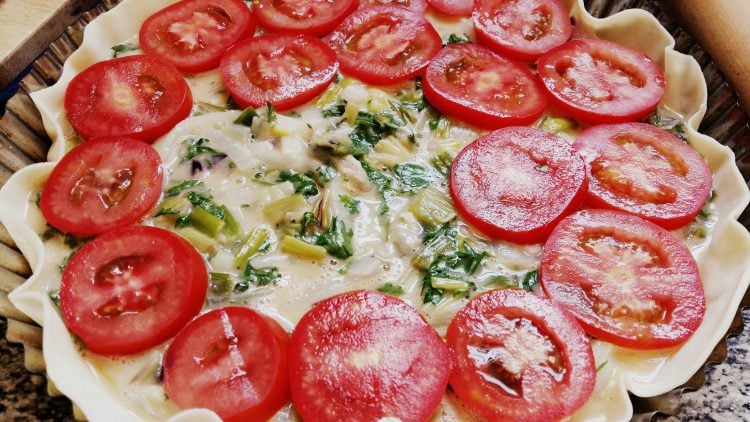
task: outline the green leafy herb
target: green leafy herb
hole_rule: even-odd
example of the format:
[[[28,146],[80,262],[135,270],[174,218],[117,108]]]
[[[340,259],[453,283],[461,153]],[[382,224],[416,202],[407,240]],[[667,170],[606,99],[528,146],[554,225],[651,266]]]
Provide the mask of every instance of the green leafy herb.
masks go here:
[[[338,117],[343,116],[346,109],[347,101],[345,100],[340,100],[336,104],[332,105],[325,109],[323,109],[321,113],[323,117]]]
[[[60,306],[60,294],[59,290],[52,290],[48,292],[48,296],[51,301],[55,306],[59,308]]]
[[[392,284],[393,283],[385,283],[376,289],[380,292],[394,296],[401,296],[404,292],[403,288],[401,286]]]
[[[422,165],[411,163],[401,164],[394,167],[394,172],[401,186],[401,191],[405,193],[414,193],[432,184],[440,179],[440,176]]]
[[[121,54],[128,52],[137,50],[140,48],[137,44],[131,43],[125,43],[121,44],[118,44],[111,47],[112,53],[112,58],[117,58]]]
[[[318,221],[314,213],[310,212],[305,212],[302,217],[301,221],[300,234],[303,236],[312,232],[314,226]]]
[[[336,169],[332,166],[326,165],[317,168],[314,175],[314,179],[318,184],[322,185],[329,182],[335,178],[337,174]]]
[[[245,108],[241,113],[232,123],[242,125],[249,127],[253,126],[252,125],[253,121],[258,115],[257,111],[252,106],[248,106],[250,107]]]
[[[41,236],[42,240],[49,240],[57,236],[62,237],[63,243],[70,248],[74,250],[78,248],[93,238],[89,237],[77,237],[74,235],[60,230],[48,224],[46,230]]]
[[[255,268],[249,262],[241,276],[242,281],[254,284],[258,286],[264,286],[276,281],[281,276],[277,267],[267,267]]]
[[[389,202],[392,198],[394,194],[393,189],[393,179],[383,173],[373,169],[366,161],[361,160],[360,162],[367,175],[369,180],[378,187],[378,190],[381,195],[381,201],[380,214],[383,215],[389,211]]]
[[[402,124],[392,115],[384,112],[374,114],[360,110],[355,120],[355,128],[349,135],[355,147],[360,148],[363,146],[373,146],[382,139],[395,133]]]
[[[206,145],[210,141],[205,138],[198,138],[190,137],[183,140],[183,144],[185,144],[187,149],[185,155],[181,161],[183,163],[191,160],[202,154],[206,153],[212,155],[218,156],[224,154]]]
[[[165,190],[165,196],[170,197],[175,196],[187,190],[204,185],[201,180],[193,179],[187,179],[175,185],[173,185]]]
[[[232,292],[233,286],[234,284],[231,278],[231,274],[228,273],[210,272],[210,283],[209,287],[210,291],[214,294],[221,295],[227,295]]]
[[[538,272],[539,271],[536,270],[527,272],[523,278],[522,285],[523,289],[528,290],[526,291],[531,291],[538,282]]]
[[[323,246],[330,255],[342,259],[346,259],[354,254],[352,243],[353,237],[353,232],[351,229],[347,229],[345,223],[336,217],[333,217],[329,231],[316,237],[315,244]]]
[[[605,367],[608,363],[608,361],[606,360],[604,361],[596,367],[596,373],[597,373]]]
[[[454,44],[469,43],[471,42],[469,38],[466,34],[456,35],[458,34],[450,34],[447,40],[446,44]]]
[[[276,119],[276,112],[272,104],[273,103],[268,102],[266,103],[267,115],[267,122],[270,123],[274,122]]]
[[[306,197],[313,196],[318,194],[318,189],[314,180],[313,179],[313,172],[297,173],[292,170],[284,170],[279,175],[278,182],[289,181],[295,187],[295,193],[301,194]]]
[[[349,195],[343,194],[338,196],[344,206],[348,209],[350,214],[358,214],[359,212],[360,201],[355,199]]]

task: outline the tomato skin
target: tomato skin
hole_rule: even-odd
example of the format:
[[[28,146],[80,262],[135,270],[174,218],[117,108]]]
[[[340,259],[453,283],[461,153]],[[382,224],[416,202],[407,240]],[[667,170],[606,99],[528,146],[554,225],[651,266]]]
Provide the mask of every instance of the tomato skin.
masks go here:
[[[194,316],[201,310],[207,291],[209,277],[201,255],[184,240],[164,229],[145,226],[131,226],[108,231],[82,246],[70,259],[63,273],[60,290],[60,305],[63,318],[68,329],[82,340],[91,352],[109,355],[125,355],[141,352],[162,343],[175,334]]]
[[[378,5],[390,5],[404,7],[418,13],[423,14],[427,7],[427,0],[361,0],[360,3],[360,8]]]
[[[490,237],[525,244],[541,242],[564,216],[578,209],[583,202],[587,188],[584,161],[565,141],[550,133],[527,127],[508,127],[493,132],[472,142],[459,152],[452,164],[449,183],[450,193],[459,215],[471,225]]]
[[[497,0],[477,0],[472,14],[477,40],[500,54],[513,59],[528,62],[533,62],[542,54],[564,43],[571,37],[572,29],[567,8],[558,0],[525,0],[519,1]]]
[[[615,211],[590,209],[578,212],[560,222],[548,239],[544,247],[539,274],[542,288],[549,297],[574,314],[588,334],[619,346],[638,349],[656,349],[676,346],[687,340],[699,326],[705,312],[705,299],[699,270],[690,250],[677,238],[669,232],[639,217]]]
[[[136,222],[155,204],[161,194],[163,174],[161,158],[155,150],[147,144],[130,138],[114,137],[95,138],[76,147],[60,160],[50,174],[40,195],[40,209],[46,221],[59,230],[81,236],[95,235]],[[114,184],[112,178],[118,179]]]
[[[619,44],[600,39],[576,39],[568,42],[539,57],[537,64],[538,73],[550,97],[551,103],[561,111],[587,123],[618,123],[642,119],[654,110],[665,92],[665,80],[662,72],[657,65],[642,53]]]
[[[712,172],[701,155],[687,144],[666,131],[644,123],[623,123],[610,125],[600,125],[589,128],[578,137],[572,146],[581,153],[586,163],[589,182],[589,191],[586,202],[590,207],[615,209],[637,215],[670,230],[684,226],[694,219],[709,197],[712,187]]]
[[[387,417],[394,417],[405,422],[426,420],[434,413],[444,394],[450,368],[450,356],[447,348],[438,334],[411,305],[397,298],[373,291],[350,291],[321,301],[302,317],[291,336],[290,349],[290,368],[292,397],[295,407],[305,421],[372,421]]]
[[[475,0],[428,0],[429,6],[440,13],[451,16],[470,16],[474,7]]]
[[[237,44],[225,53],[220,66],[224,82],[235,100],[243,107],[261,107],[270,102],[279,111],[287,110],[308,102],[323,92],[334,78],[338,69],[338,62],[334,53],[325,43],[310,35],[287,33],[263,35],[248,39]]]
[[[586,402],[593,392],[596,376],[593,354],[589,340],[573,316],[548,299],[523,290],[504,289],[490,291],[475,297],[454,317],[447,330],[446,341],[453,353],[454,363],[449,382],[461,402],[488,420],[494,421],[503,420],[548,421],[561,419],[571,414]],[[504,383],[507,389],[499,388],[497,381]],[[540,359],[539,353],[544,354],[544,360]]]
[[[197,407],[207,408],[215,412],[226,422],[255,421],[261,422],[269,419],[290,401],[288,365],[288,348],[289,336],[277,322],[270,318],[245,307],[224,307],[207,312],[194,319],[177,335],[164,354],[164,388],[170,399],[183,409]]]
[[[422,14],[402,7],[385,5],[362,8],[347,17],[328,38],[328,43],[336,53],[341,63],[342,72],[349,74],[365,82],[376,85],[392,85],[420,75],[431,59],[440,50],[442,42],[438,33]]]
[[[212,69],[217,67],[225,50],[238,41],[253,36],[255,29],[255,19],[243,0],[187,0],[170,5],[147,18],[141,26],[139,37],[140,46],[146,54],[164,57],[171,62],[182,72],[195,73]],[[189,34],[178,34],[179,31],[189,31]],[[184,42],[183,38],[195,43]]]
[[[439,110],[457,119],[485,129],[496,129],[507,126],[531,124],[540,117],[547,104],[547,97],[538,78],[530,72],[526,66],[504,58],[481,46],[473,44],[452,44],[446,46],[435,56],[426,69],[423,84],[424,94],[430,103]]]
[[[321,37],[329,33],[347,16],[357,9],[359,0],[333,0],[327,1],[305,0],[259,0],[255,5],[253,10],[261,26],[270,32],[284,32],[288,31],[299,32],[317,37]]]
[[[69,83],[65,93],[64,106],[68,119],[79,135],[86,139],[101,136],[125,136],[151,143],[171,129],[175,124],[189,115],[192,108],[192,98],[190,90],[181,73],[169,62],[159,57],[140,55],[133,55],[96,63],[75,76]]]

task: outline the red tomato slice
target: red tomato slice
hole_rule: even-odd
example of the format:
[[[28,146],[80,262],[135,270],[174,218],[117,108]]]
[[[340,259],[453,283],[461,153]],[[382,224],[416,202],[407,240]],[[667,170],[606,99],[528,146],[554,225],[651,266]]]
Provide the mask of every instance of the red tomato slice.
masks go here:
[[[84,70],[73,78],[66,89],[64,107],[70,122],[77,132],[86,140],[96,136],[128,136],[147,142],[152,142],[168,131],[177,123],[189,115],[192,107],[192,98],[190,90],[181,73],[169,62],[159,57],[143,55],[134,55],[96,63]]]
[[[348,15],[358,8],[358,0],[258,0],[253,10],[261,26],[271,32],[282,32],[287,31],[300,32],[319,37],[329,33]]]
[[[437,11],[441,13],[453,16],[470,16],[474,7],[474,0],[427,0],[430,6]]]
[[[586,162],[589,181],[589,192],[586,201],[591,207],[616,209],[634,214],[653,222],[667,229],[674,229],[686,225],[695,218],[710,194],[712,187],[712,177],[711,170],[701,156],[686,143],[665,131],[644,123],[625,123],[621,124],[594,126],[583,132],[575,141],[574,148],[578,150]]]
[[[566,7],[558,0],[477,0],[473,13],[473,18],[477,39],[495,51],[510,58],[527,62],[533,62],[542,54],[566,42],[571,36],[572,28]]]
[[[663,74],[657,65],[642,53],[615,43],[599,39],[578,39],[567,42],[538,58],[537,69],[554,105],[562,111],[588,123],[617,123],[638,120],[648,115],[656,106],[665,92],[665,82]]]
[[[575,315],[590,335],[623,347],[646,349],[671,347],[686,341],[701,323],[705,309],[705,300],[698,267],[688,248],[677,238],[667,231],[639,217],[610,210],[585,210],[564,219],[555,229],[544,246],[539,276],[544,290],[551,299],[564,306]]]
[[[165,352],[163,361],[164,387],[169,398],[181,408],[207,408],[217,413],[225,422],[240,421],[266,421],[290,401],[288,365],[288,348],[289,336],[277,322],[250,309],[242,307],[225,307],[208,312],[191,321],[175,338]]]
[[[506,289],[491,291],[473,298],[454,318],[447,329],[446,341],[453,353],[455,363],[450,378],[450,384],[461,402],[490,421],[506,420],[541,421],[559,420],[571,414],[587,401],[594,389],[596,374],[591,346],[587,337],[573,316],[549,300],[523,290]]]
[[[328,41],[340,60],[342,71],[371,84],[380,85],[394,84],[411,78],[417,75],[426,67],[430,60],[440,49],[442,40],[437,32],[422,14],[398,6],[373,6],[358,10],[346,18],[330,36]]]
[[[128,138],[115,137],[111,138],[96,138],[79,145],[63,157],[54,168],[43,188],[40,199],[40,207],[43,215],[49,224],[65,232],[85,236],[94,235],[136,222],[155,204],[161,194],[162,176],[161,158],[151,146],[140,141]]]
[[[259,107],[271,102],[276,110],[286,110],[305,103],[323,92],[334,78],[338,68],[335,54],[328,46],[318,39],[310,35],[285,33],[258,36],[241,42],[225,53],[220,65],[223,79],[233,98],[243,107]]]
[[[450,356],[447,348],[437,333],[420,315],[415,308],[399,299],[373,291],[352,291],[332,297],[321,302],[303,316],[291,336],[290,351],[290,371],[292,396],[295,407],[304,420],[325,421],[375,421],[388,416],[403,421],[425,421],[431,416],[441,401],[447,385]]]
[[[495,131],[472,142],[459,153],[452,164],[449,184],[450,192],[458,212],[468,223],[492,238],[527,244],[543,241],[558,221],[580,207],[585,197],[587,185],[584,162],[566,141],[550,133],[527,127],[510,127]]]
[[[380,5],[388,5],[399,6],[407,8],[417,13],[423,14],[427,8],[427,4],[426,0],[360,0],[360,7],[366,7]]]
[[[152,15],[142,24],[139,34],[140,45],[145,53],[159,56],[171,61],[180,71],[193,73],[205,71],[218,67],[221,57],[226,50],[238,41],[253,35],[255,28],[255,19],[244,1],[240,0],[185,0],[162,9]]]
[[[430,103],[441,111],[455,118],[486,129],[493,129],[514,125],[527,125],[533,123],[545,109],[547,102],[546,95],[538,78],[530,72],[526,66],[506,59],[481,46],[472,44],[453,44],[445,46],[430,63],[426,71],[423,85],[424,93]]]
[[[60,305],[64,321],[69,330],[82,340],[90,351],[101,354],[122,355],[140,352],[162,343],[174,335],[201,310],[207,292],[208,276],[203,259],[190,244],[167,230],[144,226],[131,226],[110,231],[85,244],[72,256],[63,273],[60,290]]]

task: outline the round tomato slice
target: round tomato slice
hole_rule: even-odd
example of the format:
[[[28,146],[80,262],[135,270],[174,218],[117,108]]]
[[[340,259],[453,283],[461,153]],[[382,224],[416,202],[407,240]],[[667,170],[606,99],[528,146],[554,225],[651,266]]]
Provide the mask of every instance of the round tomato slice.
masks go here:
[[[290,351],[290,369],[292,397],[296,409],[304,420],[327,421],[374,421],[386,418],[393,418],[403,421],[425,421],[433,414],[445,393],[450,367],[450,356],[447,348],[437,333],[420,315],[415,308],[399,299],[373,291],[352,291],[329,298],[319,303],[303,316],[291,336]]]
[[[663,74],[657,65],[642,53],[619,44],[599,39],[577,39],[568,42],[539,57],[537,64],[538,73],[550,95],[551,102],[562,111],[588,123],[617,123],[638,120],[648,115],[656,106],[665,93],[665,80]]]
[[[241,42],[225,53],[220,65],[223,79],[233,98],[243,107],[259,107],[271,102],[276,110],[286,110],[308,102],[324,91],[334,78],[338,68],[338,63],[334,52],[320,40],[310,35],[285,33],[258,36]]]
[[[373,6],[358,10],[346,18],[330,36],[328,41],[340,60],[342,71],[371,84],[380,85],[388,85],[404,81],[418,75],[427,65],[429,61],[441,48],[441,39],[437,32],[421,13],[395,6]]]
[[[705,309],[705,300],[698,267],[688,248],[671,233],[639,217],[615,211],[593,209],[581,211],[561,221],[550,236],[544,247],[539,274],[543,289],[551,299],[565,307],[575,315],[590,335],[622,347],[649,349],[671,347],[686,341],[701,323]]]
[[[164,388],[170,399],[181,408],[207,408],[218,414],[225,422],[240,421],[266,421],[290,401],[288,363],[288,348],[289,336],[277,322],[250,309],[242,307],[225,307],[210,311],[194,319],[177,335],[164,354],[163,365]]]
[[[452,165],[449,184],[450,192],[458,212],[470,224],[492,238],[527,244],[543,241],[558,221],[568,214],[578,209],[585,198],[587,182],[584,162],[566,141],[550,133],[527,127],[510,127],[495,131],[468,144],[456,157]]]
[[[254,6],[254,12],[261,26],[271,32],[282,32],[287,31],[300,32],[319,37],[329,33],[348,15],[358,8],[358,0],[259,0]]]
[[[545,421],[559,420],[571,414],[588,400],[594,389],[596,374],[590,342],[574,317],[549,300],[523,290],[506,289],[491,291],[473,298],[454,318],[447,329],[446,341],[453,353],[455,363],[450,378],[450,384],[461,402],[490,421],[506,420]]]
[[[539,80],[525,65],[506,59],[481,46],[473,44],[453,44],[445,46],[430,63],[426,71],[423,86],[424,93],[431,104],[441,111],[459,120],[487,129],[495,129],[507,126],[532,124],[541,114],[547,105],[547,98]]]
[[[624,123],[620,124],[594,126],[583,132],[574,143],[574,148],[579,151],[587,165],[589,181],[589,192],[586,201],[591,207],[616,209],[634,214],[653,222],[667,229],[674,229],[686,225],[695,218],[710,194],[712,187],[712,177],[711,170],[701,156],[687,144],[666,131],[644,123]]]
[[[177,123],[189,115],[192,107],[192,98],[190,90],[181,73],[169,62],[159,57],[144,55],[134,55],[96,63],[75,76],[70,82],[65,93],[64,106],[68,119],[77,132],[86,140],[96,136],[128,136],[150,143],[168,131]]]
[[[424,13],[427,7],[427,3],[426,0],[360,0],[360,7],[365,7],[379,5],[388,5],[399,6],[407,8],[421,14]]]
[[[430,6],[437,11],[441,13],[453,16],[470,16],[474,7],[474,0],[427,0]]]
[[[193,73],[205,71],[218,67],[222,55],[227,49],[238,41],[253,35],[255,28],[255,19],[244,1],[240,0],[186,0],[164,8],[152,15],[142,24],[139,34],[140,45],[145,53],[159,56],[171,61],[180,71]]]
[[[122,355],[140,352],[160,344],[174,335],[201,310],[207,292],[208,275],[202,258],[192,246],[176,235],[164,229],[144,226],[131,226],[110,231],[85,244],[71,257],[64,270],[60,290],[60,305],[64,321],[69,330],[82,340],[90,351],[101,354]]]
[[[488,46],[495,51],[508,57],[527,62],[533,62],[542,54],[566,42],[571,36],[572,28],[566,7],[558,0],[477,0],[473,13],[473,19],[478,41]]]
[[[115,137],[93,138],[74,148],[57,163],[44,186],[40,198],[41,211],[47,222],[56,228],[76,235],[87,236],[98,234],[136,222],[155,204],[161,194],[163,176],[160,156],[150,145],[130,138]]]

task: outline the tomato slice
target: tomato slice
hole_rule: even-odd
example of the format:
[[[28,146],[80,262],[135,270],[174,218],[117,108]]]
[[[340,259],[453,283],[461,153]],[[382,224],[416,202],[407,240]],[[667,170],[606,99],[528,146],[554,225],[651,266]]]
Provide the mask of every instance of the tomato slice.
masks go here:
[[[40,206],[43,215],[49,224],[65,232],[85,236],[93,235],[131,224],[141,218],[157,201],[161,193],[163,175],[160,156],[150,145],[130,138],[114,137],[94,138],[74,148],[59,161],[51,173],[41,193]]]
[[[458,212],[468,223],[492,238],[527,244],[543,241],[558,221],[568,214],[578,209],[585,198],[587,184],[584,161],[566,141],[550,133],[527,127],[511,127],[497,130],[472,142],[457,155],[452,165],[449,184],[450,192]]]
[[[360,0],[360,7],[365,7],[379,5],[388,5],[399,6],[407,8],[415,12],[420,14],[424,13],[427,7],[427,0]]]
[[[292,398],[296,409],[304,420],[327,421],[374,421],[389,417],[405,421],[425,421],[433,414],[445,393],[450,367],[450,357],[447,348],[437,333],[420,315],[415,308],[399,299],[373,291],[352,291],[329,298],[319,303],[303,316],[291,336],[290,351],[290,367]]]
[[[639,217],[615,211],[594,209],[577,212],[559,223],[545,244],[540,267],[540,279],[544,290],[551,299],[564,306],[575,315],[590,335],[623,347],[646,349],[671,347],[686,341],[701,323],[705,310],[705,300],[698,267],[688,248],[671,233]]]
[[[665,80],[663,74],[657,65],[642,53],[619,44],[599,39],[577,39],[568,42],[539,57],[537,64],[537,69],[554,105],[562,111],[588,123],[617,123],[638,120],[648,115],[656,106],[665,92]]]
[[[470,16],[474,7],[475,0],[427,0],[430,7],[441,13],[453,16]]]
[[[329,33],[348,15],[358,8],[358,0],[259,0],[254,6],[254,12],[261,26],[270,32],[281,32],[288,31],[299,32],[320,37]]]
[[[360,9],[347,17],[329,37],[328,41],[340,60],[342,71],[371,84],[380,85],[388,85],[404,81],[418,75],[426,67],[430,60],[440,49],[442,42],[439,35],[422,14],[397,6],[373,6]]]
[[[288,348],[289,336],[277,322],[250,309],[242,307],[224,307],[207,312],[190,322],[175,338],[165,352],[163,362],[164,388],[170,399],[181,408],[207,408],[215,412],[226,422],[237,421],[266,421],[290,401],[288,365]]]
[[[81,339],[92,352],[111,355],[122,355],[140,352],[162,343],[174,335],[201,310],[207,292],[208,276],[203,259],[195,249],[183,239],[164,229],[144,226],[131,226],[110,231],[85,244],[71,257],[63,273],[60,290],[60,305],[64,321],[69,330]]]
[[[159,56],[168,60],[183,72],[197,73],[218,67],[222,54],[231,46],[240,40],[252,36],[255,29],[255,19],[244,1],[240,0],[186,0],[171,5],[158,11],[146,19],[142,25],[139,34],[140,45],[145,53]]]
[[[490,421],[512,420],[552,421],[561,419],[571,414],[588,400],[594,389],[596,374],[590,342],[574,317],[549,300],[523,290],[506,289],[491,291],[475,297],[454,317],[447,330],[446,341],[453,353],[455,363],[450,378],[450,384],[461,402]]]
[[[477,0],[473,13],[473,18],[477,40],[499,53],[511,58],[527,62],[533,62],[542,54],[566,42],[571,37],[572,29],[567,9],[560,0]]]
[[[323,92],[334,78],[338,68],[338,64],[335,54],[325,43],[310,35],[286,33],[261,35],[244,41],[231,48],[223,57],[220,65],[223,79],[233,98],[243,107],[259,107],[271,102],[276,110],[286,110],[305,103]]]
[[[445,46],[430,63],[426,71],[423,85],[424,93],[431,104],[441,111],[457,119],[482,128],[491,129],[514,125],[527,125],[533,123],[545,109],[547,102],[546,95],[538,78],[530,72],[526,66],[506,59],[481,46],[473,44],[453,44]]]
[[[70,122],[75,129],[85,140],[98,136],[128,136],[150,143],[168,131],[177,123],[189,115],[192,108],[192,98],[190,90],[181,73],[169,62],[159,57],[144,55],[135,55],[99,62],[87,68],[73,78],[66,89],[64,107]]]
[[[623,123],[619,124],[594,126],[585,131],[576,139],[574,146],[581,154],[586,162],[589,181],[589,192],[586,201],[591,207],[616,209],[634,214],[653,222],[667,229],[674,229],[686,225],[695,218],[710,194],[712,187],[712,172],[698,152],[668,132],[644,123]]]

